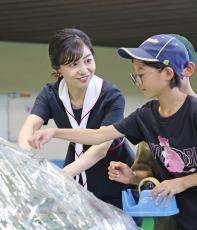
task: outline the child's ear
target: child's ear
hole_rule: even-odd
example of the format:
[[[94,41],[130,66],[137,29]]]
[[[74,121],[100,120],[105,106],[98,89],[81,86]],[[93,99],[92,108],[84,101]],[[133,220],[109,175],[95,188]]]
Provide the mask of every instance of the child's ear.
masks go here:
[[[193,62],[189,62],[188,66],[184,69],[183,73],[184,77],[188,77],[187,78],[192,76],[195,70],[195,64]]]
[[[171,81],[170,80],[174,77],[174,72],[172,68],[171,67],[167,67],[162,71],[165,71],[166,76],[167,80]]]

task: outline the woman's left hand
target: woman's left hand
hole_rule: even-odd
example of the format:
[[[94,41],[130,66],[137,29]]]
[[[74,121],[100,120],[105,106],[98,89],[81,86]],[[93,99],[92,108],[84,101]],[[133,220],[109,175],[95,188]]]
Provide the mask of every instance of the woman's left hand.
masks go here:
[[[167,195],[167,199],[165,205],[168,206],[172,197],[172,196],[185,190],[185,187],[183,182],[183,178],[174,178],[176,179],[166,180],[165,180],[159,184],[152,190],[151,195],[152,200],[156,195],[160,193],[159,197],[157,201],[158,206],[166,195]]]

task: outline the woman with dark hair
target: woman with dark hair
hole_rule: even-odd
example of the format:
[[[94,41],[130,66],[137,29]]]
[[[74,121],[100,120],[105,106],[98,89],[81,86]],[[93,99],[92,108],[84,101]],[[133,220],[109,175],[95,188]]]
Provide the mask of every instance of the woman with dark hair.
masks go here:
[[[84,32],[77,29],[63,29],[56,32],[52,38],[49,45],[49,56],[54,73],[58,80],[54,83],[47,83],[38,95],[36,99],[30,115],[27,118],[19,134],[18,143],[23,149],[30,150],[31,148],[27,140],[33,135],[35,131],[40,129],[42,126],[47,124],[49,119],[53,119],[58,128],[91,128],[95,129],[100,127],[109,125],[122,119],[124,110],[125,102],[123,95],[114,85],[106,81],[95,75],[95,64],[93,47],[89,37]],[[64,171],[75,178],[82,185],[92,192],[99,198],[118,207],[122,208],[121,190],[124,189],[123,184],[108,180],[108,168],[110,161],[122,161],[130,166],[133,162],[135,156],[124,138],[119,138],[115,140],[92,146],[70,143],[68,149],[64,165]]]

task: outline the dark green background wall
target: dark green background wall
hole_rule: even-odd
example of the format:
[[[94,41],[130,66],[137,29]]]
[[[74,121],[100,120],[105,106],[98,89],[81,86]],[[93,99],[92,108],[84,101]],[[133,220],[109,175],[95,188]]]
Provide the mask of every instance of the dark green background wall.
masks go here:
[[[0,83],[0,93],[28,91],[26,92],[35,92],[39,91],[42,86],[47,82],[53,81],[53,77],[50,76],[52,69],[51,69],[48,57],[48,45],[42,44],[33,44],[5,42],[0,42]],[[96,47],[95,48],[97,68],[96,74],[100,76],[105,79],[109,80],[116,84],[125,94],[133,94],[137,95],[140,94],[130,81],[128,77],[131,71],[130,62],[121,58],[117,55],[116,48]],[[194,89],[197,89],[197,72],[192,80],[192,85]]]

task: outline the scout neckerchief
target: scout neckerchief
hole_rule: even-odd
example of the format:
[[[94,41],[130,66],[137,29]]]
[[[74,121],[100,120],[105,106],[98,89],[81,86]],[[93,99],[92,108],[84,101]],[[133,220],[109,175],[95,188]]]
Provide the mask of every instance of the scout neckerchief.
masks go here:
[[[81,117],[81,121],[79,125],[75,119],[75,118],[71,104],[69,95],[67,85],[63,77],[59,85],[59,96],[64,106],[72,128],[86,128],[89,116],[92,109],[96,103],[100,95],[103,83],[103,79],[100,78],[94,75],[91,79],[88,86],[84,100],[82,112]],[[76,142],[75,147],[75,160],[81,157],[83,153],[83,145]],[[81,174],[83,185],[86,189],[87,187],[87,179],[85,171],[84,170]],[[75,179],[78,183],[79,181],[79,175],[77,175]]]

